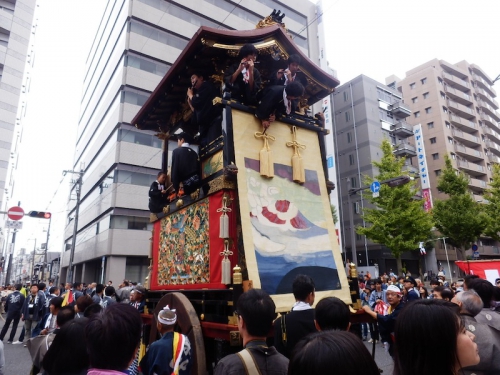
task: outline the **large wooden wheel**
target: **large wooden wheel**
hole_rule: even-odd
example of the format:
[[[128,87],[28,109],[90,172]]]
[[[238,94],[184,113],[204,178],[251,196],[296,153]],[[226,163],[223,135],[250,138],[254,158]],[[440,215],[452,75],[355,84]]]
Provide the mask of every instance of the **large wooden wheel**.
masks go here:
[[[193,356],[192,375],[207,375],[204,341],[200,322],[195,310],[189,300],[184,294],[177,292],[173,292],[167,294],[162,297],[156,306],[154,312],[154,318],[151,325],[150,344],[156,341],[158,333],[156,326],[156,318],[159,312],[167,305],[172,309],[176,309],[177,319],[177,324],[181,332],[189,338],[192,348]]]

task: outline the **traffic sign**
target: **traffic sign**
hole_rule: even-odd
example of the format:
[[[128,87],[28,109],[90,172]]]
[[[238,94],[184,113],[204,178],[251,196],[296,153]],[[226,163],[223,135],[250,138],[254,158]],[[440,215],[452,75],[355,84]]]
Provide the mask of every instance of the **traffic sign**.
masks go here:
[[[376,181],[373,181],[370,186],[370,189],[372,193],[378,193],[380,190],[380,186],[381,188],[380,182]]]
[[[7,213],[9,218],[10,219],[15,221],[20,220],[22,219],[24,215],[24,211],[21,207],[17,206],[14,206],[9,209]]]
[[[473,258],[479,258],[480,256],[479,252],[478,251],[474,251],[473,254]]]
[[[23,225],[23,222],[19,221],[7,221],[6,224],[6,228],[11,229],[22,229]]]
[[[370,188],[370,189],[372,193],[373,198],[375,198],[379,197],[380,185],[381,187],[380,182],[376,181],[375,181],[371,183]]]
[[[474,252],[477,252],[478,248],[477,244],[473,244],[472,247],[471,247]]]

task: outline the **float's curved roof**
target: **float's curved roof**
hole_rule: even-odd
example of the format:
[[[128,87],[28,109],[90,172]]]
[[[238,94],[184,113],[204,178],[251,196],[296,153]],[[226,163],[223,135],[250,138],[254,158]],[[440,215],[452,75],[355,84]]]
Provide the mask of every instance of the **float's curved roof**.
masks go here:
[[[131,122],[139,129],[147,130],[168,131],[174,122],[172,118],[176,116],[182,119],[182,108],[186,109],[186,92],[190,84],[190,77],[194,71],[202,71],[205,77],[209,76],[216,82],[222,82],[223,71],[235,61],[239,49],[243,44],[252,43],[259,50],[258,65],[256,65],[264,79],[272,72],[287,65],[286,59],[292,54],[299,54],[302,59],[300,70],[306,75],[308,83],[305,93],[309,106],[330,94],[339,83],[337,79],[323,71],[307,57],[293,41],[283,28],[278,25],[274,25],[258,29],[242,31],[222,30],[201,26],[143,106]]]

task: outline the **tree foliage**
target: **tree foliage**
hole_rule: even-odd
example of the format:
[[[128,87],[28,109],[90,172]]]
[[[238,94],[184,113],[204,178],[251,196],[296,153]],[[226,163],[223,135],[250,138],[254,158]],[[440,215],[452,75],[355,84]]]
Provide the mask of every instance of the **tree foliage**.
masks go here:
[[[455,170],[449,157],[445,155],[445,167],[438,181],[438,189],[444,193],[448,194],[449,198],[445,200],[434,200],[433,216],[437,228],[442,235],[449,238],[449,242],[462,249],[468,248],[483,232],[486,226],[486,221],[480,204],[474,200],[468,189],[468,177],[463,173]]]
[[[407,251],[417,250],[419,242],[425,241],[431,237],[431,230],[433,226],[432,216],[424,211],[422,202],[414,198],[417,192],[414,180],[406,184],[392,188],[386,185],[381,185],[379,197],[373,198],[370,194],[366,197],[376,208],[365,208],[362,217],[369,226],[357,228],[357,233],[364,235],[372,241],[387,246],[397,260],[398,272],[402,270],[401,259],[401,254]],[[372,162],[374,166],[378,167],[379,171],[376,180],[382,181],[404,175],[402,169],[406,160],[394,157],[392,144],[387,140],[383,140],[381,147],[383,154],[380,162]],[[367,178],[365,182],[370,183],[375,179]]]
[[[337,210],[335,206],[332,203],[331,206],[331,211],[334,223],[335,224],[337,224],[338,220]]]
[[[485,191],[484,198],[489,202],[483,206],[484,211],[486,215],[486,228],[484,232],[486,235],[491,237],[497,241],[500,241],[500,220],[497,219],[500,218],[500,166],[496,164],[493,167],[492,180],[490,183],[490,188]]]

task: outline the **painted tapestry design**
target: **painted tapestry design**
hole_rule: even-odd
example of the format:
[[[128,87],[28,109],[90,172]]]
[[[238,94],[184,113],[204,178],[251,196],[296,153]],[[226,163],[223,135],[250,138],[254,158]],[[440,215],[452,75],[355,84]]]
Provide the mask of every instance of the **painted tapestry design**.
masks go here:
[[[210,283],[209,258],[209,200],[207,198],[194,205],[189,206],[173,214],[162,220],[159,245],[158,274],[158,285],[181,285],[201,283]]]
[[[281,164],[274,163],[275,177],[271,179],[261,178],[259,171],[259,160],[244,158],[245,164],[251,227],[254,247],[262,289],[273,295],[291,293],[291,286],[296,275],[305,274],[312,276],[316,283],[316,291],[337,289],[341,288],[325,217],[325,212],[321,196],[317,172],[313,170],[306,170],[305,184],[301,185],[294,183],[292,179],[292,167]]]

